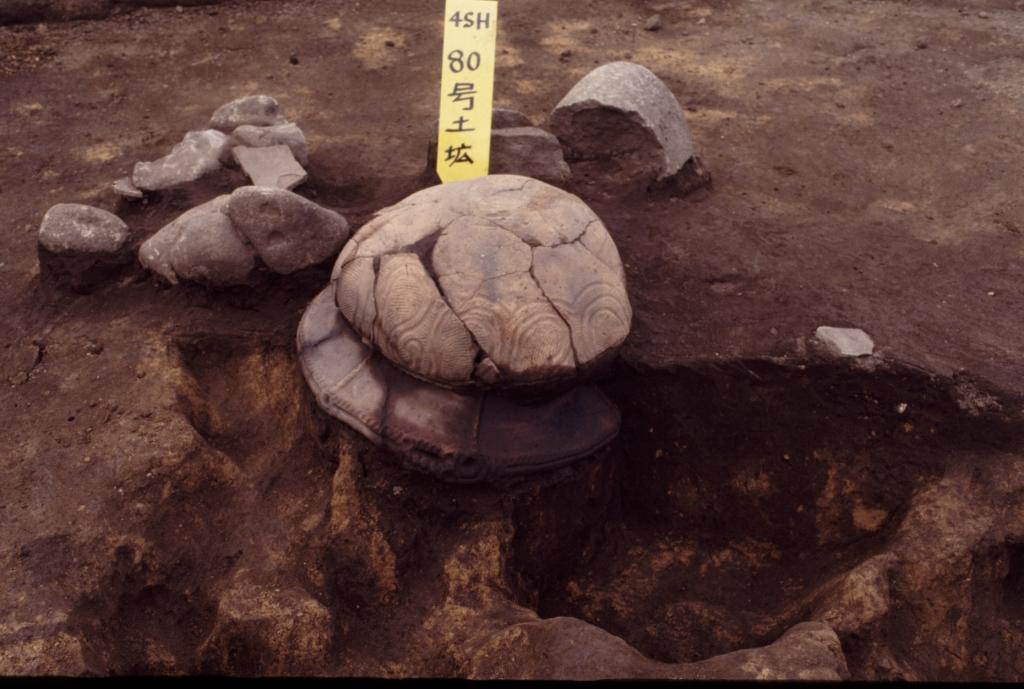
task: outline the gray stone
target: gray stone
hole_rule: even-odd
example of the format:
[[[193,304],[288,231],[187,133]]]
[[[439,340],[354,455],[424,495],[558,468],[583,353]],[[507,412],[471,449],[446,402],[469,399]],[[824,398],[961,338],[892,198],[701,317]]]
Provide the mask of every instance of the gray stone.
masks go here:
[[[653,14],[644,22],[644,30],[649,31],[657,31],[661,29],[663,25],[661,14]]]
[[[42,220],[38,237],[38,252],[42,278],[60,286],[66,286],[76,291],[87,292],[94,288],[131,259],[127,249],[131,233],[126,224],[113,214],[99,208],[78,204],[58,204],[49,209]]]
[[[845,357],[853,357],[870,356],[874,350],[874,343],[871,337],[863,330],[852,328],[841,328],[826,326],[821,326],[815,330],[815,338],[828,352],[836,356]]]
[[[221,168],[220,159],[228,145],[228,136],[218,131],[209,128],[208,130],[187,132],[182,142],[175,146],[169,154],[153,162],[140,162],[135,165],[132,176],[132,182],[136,188],[147,191],[152,191],[170,188],[193,181],[209,173]]]
[[[143,266],[174,284],[184,280],[217,286],[245,284],[256,264],[255,252],[234,229],[227,213],[229,195],[224,195],[188,211],[153,235],[139,248],[139,259]]]
[[[273,97],[265,95],[250,95],[232,101],[220,107],[213,115],[208,126],[226,133],[234,131],[238,127],[245,125],[262,126],[284,125],[287,121],[278,102]]]
[[[144,195],[143,191],[137,188],[132,182],[131,177],[125,177],[115,181],[112,185],[113,191],[118,195],[126,198],[135,199],[142,199]]]
[[[252,148],[244,146],[238,146],[232,149],[235,160],[255,185],[290,190],[303,183],[308,179],[308,175],[296,159],[287,145],[277,145],[261,148]]]
[[[565,160],[561,146],[557,138],[542,129],[535,127],[525,115],[515,110],[494,107],[492,115],[491,160],[489,174],[515,174],[531,177],[555,184],[563,184],[571,177],[571,171]],[[436,124],[428,146],[427,171],[432,180],[436,175],[437,143]]]
[[[520,127],[532,127],[533,124],[526,115],[518,111],[510,109],[497,107],[492,109],[492,130]]]
[[[689,130],[679,103],[665,84],[647,68],[634,63],[614,62],[597,68],[582,78],[555,107],[550,119],[550,128],[568,149],[566,154],[569,161],[603,160],[615,162],[615,175],[639,181],[662,181],[676,174],[695,154]]]
[[[248,186],[237,189],[231,194],[227,212],[236,230],[247,238],[265,264],[273,271],[285,274],[319,263],[337,254],[349,236],[348,222],[340,214],[322,207],[290,191],[263,187]]]
[[[492,133],[490,174],[514,174],[538,179],[553,184],[564,184],[571,177],[571,171],[564,158],[561,146],[555,136],[541,129],[534,127],[515,127],[511,128],[495,129]]]
[[[86,253],[95,254],[114,253],[123,249],[130,236],[128,226],[115,215],[102,209],[80,204],[62,203],[51,207],[44,216],[39,231],[39,243],[53,253]]]
[[[298,163],[305,166],[308,162],[308,151],[306,138],[300,128],[292,122],[280,125],[263,127],[248,125],[243,125],[235,129],[231,135],[229,147],[245,146],[251,148],[257,148],[281,145],[288,146]],[[233,160],[233,156],[228,153],[225,157]]]

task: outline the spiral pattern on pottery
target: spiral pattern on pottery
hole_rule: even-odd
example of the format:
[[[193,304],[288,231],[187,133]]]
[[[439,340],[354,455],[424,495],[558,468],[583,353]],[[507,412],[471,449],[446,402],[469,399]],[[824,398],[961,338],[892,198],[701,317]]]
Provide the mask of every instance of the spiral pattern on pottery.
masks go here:
[[[620,345],[629,333],[632,312],[623,290],[613,289],[606,281],[595,281],[583,286],[571,303],[555,303],[563,314],[569,314],[572,327],[573,343],[581,363],[593,360],[609,349]]]
[[[575,365],[569,331],[565,323],[546,302],[495,303],[484,299],[474,299],[458,313],[482,348],[503,372],[514,375],[536,369],[544,371],[554,368],[573,369]]]
[[[436,285],[428,275],[417,257],[411,254],[400,254],[387,257],[380,268],[375,292],[378,309],[378,322],[374,337],[382,352],[394,362],[420,376],[446,382],[468,381],[472,371],[476,348],[466,328],[442,299]]]

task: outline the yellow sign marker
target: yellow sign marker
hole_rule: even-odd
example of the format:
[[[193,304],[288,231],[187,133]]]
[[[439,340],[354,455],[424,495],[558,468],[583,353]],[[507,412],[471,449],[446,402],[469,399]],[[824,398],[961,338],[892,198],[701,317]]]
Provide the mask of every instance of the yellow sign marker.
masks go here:
[[[443,182],[461,181],[487,175],[489,170],[494,73],[498,6],[497,0],[446,0],[437,161],[437,172]]]

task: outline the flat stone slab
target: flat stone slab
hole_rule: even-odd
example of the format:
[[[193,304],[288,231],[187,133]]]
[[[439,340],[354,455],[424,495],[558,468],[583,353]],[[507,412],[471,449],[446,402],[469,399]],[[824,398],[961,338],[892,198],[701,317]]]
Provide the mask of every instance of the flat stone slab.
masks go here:
[[[337,309],[331,288],[324,289],[312,302],[301,319],[296,339],[302,371],[319,405],[332,416],[346,423],[372,441],[398,454],[409,466],[451,482],[469,483],[552,469],[591,455],[612,440],[620,429],[620,413],[597,387],[581,385],[542,404],[522,404],[494,393],[454,391],[426,383],[398,369],[379,353],[369,349]]]
[[[278,101],[270,96],[261,94],[245,96],[227,103],[216,110],[212,117],[208,126],[213,129],[228,133],[243,125],[251,125],[260,127],[281,125],[288,122]]]
[[[257,148],[238,146],[232,149],[235,160],[255,186],[270,187],[290,190],[305,182],[308,178],[307,173],[298,162],[287,145],[276,145],[267,147]]]
[[[844,357],[853,357],[870,356],[874,351],[874,341],[867,333],[860,329],[852,328],[842,328],[827,326],[821,326],[816,329],[815,338],[822,344],[825,349],[834,355]]]
[[[235,229],[249,241],[265,264],[276,273],[288,274],[336,256],[349,236],[349,226],[344,217],[290,191],[265,187],[248,186],[237,189],[231,194],[227,212]]]
[[[251,273],[256,266],[256,252],[234,229],[227,213],[229,195],[222,195],[183,214],[160,230],[140,246],[139,259],[143,266],[173,284],[183,280],[215,286],[246,284]]]
[[[300,166],[308,164],[308,148],[306,138],[300,128],[294,122],[280,125],[263,127],[251,125],[243,125],[235,129],[231,134],[229,146],[232,149],[238,146],[257,148],[281,145],[288,146]]]
[[[228,136],[218,131],[209,129],[188,132],[180,143],[175,146],[169,154],[155,161],[137,163],[134,168],[131,179],[133,185],[140,190],[153,191],[170,188],[194,181],[205,175],[221,168],[220,160],[228,145]]]
[[[692,139],[680,104],[665,84],[652,72],[641,65],[627,62],[615,62],[598,67],[582,78],[555,107],[549,120],[550,128],[568,149],[567,156],[571,162],[577,160],[614,159],[619,163],[621,173],[637,179],[663,180],[677,173],[694,154]]]
[[[97,286],[116,269],[130,261],[130,254],[127,249],[131,234],[127,225],[115,215],[102,209],[86,205],[65,203],[52,206],[43,217],[38,234],[38,253],[42,276],[55,284],[68,287],[79,292],[88,292]]]

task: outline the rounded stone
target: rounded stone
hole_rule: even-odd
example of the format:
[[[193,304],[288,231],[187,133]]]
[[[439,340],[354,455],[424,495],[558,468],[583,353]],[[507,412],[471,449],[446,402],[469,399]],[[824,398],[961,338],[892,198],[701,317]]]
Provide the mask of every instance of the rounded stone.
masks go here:
[[[512,175],[496,175],[430,188],[380,212],[355,235],[337,259],[331,281],[337,306],[364,341],[406,372],[430,382],[453,388],[546,389],[579,380],[609,361],[628,335],[632,316],[619,253],[601,220],[578,197],[539,181]]]
[[[39,228],[37,249],[42,277],[47,282],[59,287],[66,287],[81,293],[88,293],[117,274],[123,266],[131,261],[129,246],[131,232],[127,225],[116,216],[102,209],[80,204],[61,203],[54,206],[46,213]]]

